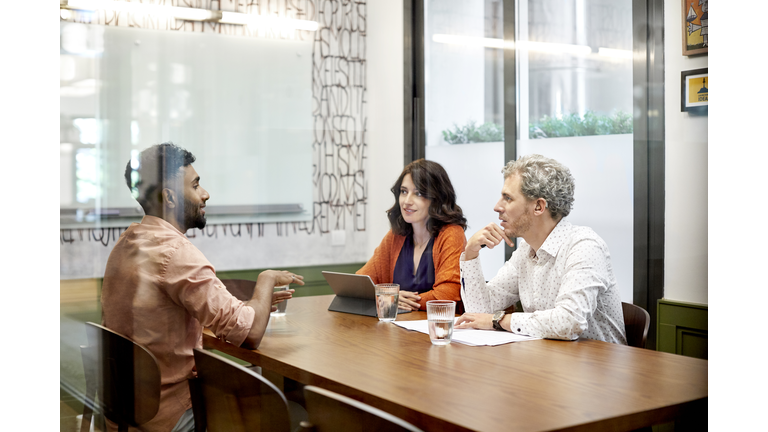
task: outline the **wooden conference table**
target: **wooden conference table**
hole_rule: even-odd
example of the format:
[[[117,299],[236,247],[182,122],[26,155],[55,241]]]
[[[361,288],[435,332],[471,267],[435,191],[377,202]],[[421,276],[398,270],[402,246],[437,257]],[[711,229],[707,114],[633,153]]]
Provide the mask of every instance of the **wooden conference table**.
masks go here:
[[[216,338],[207,330],[204,335],[204,347],[221,351],[298,382],[322,387],[354,398],[393,414],[427,431],[474,430],[486,431],[629,430],[676,420],[706,426],[708,387],[708,362],[704,360],[591,340],[566,341],[542,340],[519,342],[492,347],[477,347],[454,343],[447,346],[433,346],[426,334],[406,330],[391,323],[379,322],[377,318],[327,311],[333,296],[291,298],[284,317],[270,317],[270,324],[258,350],[253,351],[231,345]],[[426,320],[425,311],[398,315],[398,320]]]

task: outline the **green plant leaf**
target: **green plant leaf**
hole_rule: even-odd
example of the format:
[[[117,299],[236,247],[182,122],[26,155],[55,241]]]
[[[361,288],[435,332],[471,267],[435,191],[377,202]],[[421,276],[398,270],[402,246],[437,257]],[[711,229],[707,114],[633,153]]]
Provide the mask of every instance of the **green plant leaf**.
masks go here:
[[[552,117],[545,115],[538,122],[530,123],[528,128],[530,139],[538,139],[556,137],[585,136],[633,133],[633,125],[631,115],[619,110],[610,116],[597,114],[587,109],[582,119],[578,114],[573,113],[564,115],[560,118]]]
[[[492,142],[504,140],[504,130],[503,126],[492,123],[485,123],[477,127],[475,121],[470,120],[462,128],[454,123],[453,130],[447,129],[442,131],[443,139],[450,144],[460,144],[478,142]]]

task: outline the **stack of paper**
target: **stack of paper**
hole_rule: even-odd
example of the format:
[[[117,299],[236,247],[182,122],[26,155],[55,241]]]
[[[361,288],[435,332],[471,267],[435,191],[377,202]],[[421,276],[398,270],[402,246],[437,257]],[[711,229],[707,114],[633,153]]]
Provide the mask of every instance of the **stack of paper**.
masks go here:
[[[454,328],[453,332],[452,341],[473,346],[492,346],[515,342],[541,339],[539,338],[515,334],[509,332],[490,330],[464,329],[458,329]],[[393,323],[405,329],[428,334],[428,320],[420,320],[418,321],[394,321]]]

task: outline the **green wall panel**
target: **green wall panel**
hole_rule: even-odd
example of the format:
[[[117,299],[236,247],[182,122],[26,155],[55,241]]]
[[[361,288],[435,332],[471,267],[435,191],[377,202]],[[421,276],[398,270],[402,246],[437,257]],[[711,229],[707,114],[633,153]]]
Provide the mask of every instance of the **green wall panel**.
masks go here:
[[[274,270],[287,270],[304,277],[305,286],[292,285],[291,287],[295,289],[294,297],[299,297],[320,295],[333,294],[333,292],[322,275],[322,271],[330,271],[344,273],[354,273],[362,267],[365,263],[350,263],[346,264],[338,264],[314,266],[294,267],[279,268]],[[221,271],[217,272],[217,276],[221,279],[243,279],[256,281],[260,273],[267,269],[255,269],[253,270]]]
[[[662,299],[657,304],[657,350],[677,354],[706,359],[708,358],[708,306],[694,303],[678,302]]]

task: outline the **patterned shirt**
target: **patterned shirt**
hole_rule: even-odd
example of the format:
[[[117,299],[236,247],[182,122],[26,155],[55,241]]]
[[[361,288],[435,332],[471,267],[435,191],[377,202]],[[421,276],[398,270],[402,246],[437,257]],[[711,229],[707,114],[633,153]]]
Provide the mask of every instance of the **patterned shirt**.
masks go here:
[[[467,312],[490,313],[505,309],[520,300],[524,312],[510,315],[511,332],[537,337],[570,340],[581,337],[627,345],[621,301],[613,274],[608,246],[591,228],[572,225],[562,219],[549,235],[538,251],[534,251],[525,241],[519,238],[519,246],[495,277],[486,283],[479,259],[466,261],[463,252],[460,263],[462,287],[461,294]]]
[[[141,431],[169,431],[174,427],[182,414],[192,406],[187,380],[193,376],[194,361],[193,348],[202,348],[202,328],[210,328],[217,336],[237,345],[242,344],[249,333],[256,312],[229,293],[215,274],[214,268],[201,252],[180,231],[164,220],[153,216],[145,216],[140,224],[132,224],[120,237],[108,259],[102,289],[102,325],[144,346],[154,354],[159,364],[161,379],[160,407],[157,416],[141,427]],[[114,423],[108,421],[108,430],[116,430]]]

